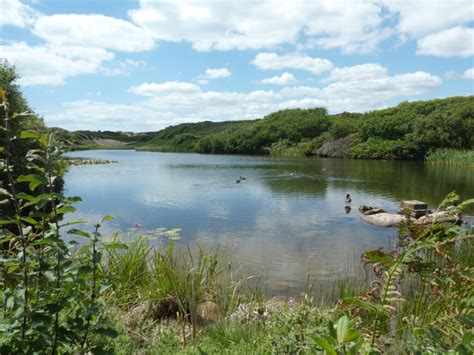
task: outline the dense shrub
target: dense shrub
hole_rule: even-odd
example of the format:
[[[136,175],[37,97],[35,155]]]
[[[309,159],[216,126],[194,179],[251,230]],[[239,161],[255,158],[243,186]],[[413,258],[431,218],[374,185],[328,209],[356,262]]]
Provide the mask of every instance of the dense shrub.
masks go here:
[[[452,98],[413,102],[404,102],[395,107],[363,113],[345,113],[329,116],[324,108],[304,109],[287,109],[270,114],[259,120],[247,121],[205,122],[172,126],[154,134],[148,133],[150,139],[138,144],[139,149],[145,149],[166,151],[237,154],[258,154],[267,153],[291,156],[312,154],[316,149],[329,140],[342,138],[352,135],[359,138],[353,141],[352,158],[389,159],[424,159],[428,151],[438,148],[472,149],[474,145],[474,97],[452,97]]]

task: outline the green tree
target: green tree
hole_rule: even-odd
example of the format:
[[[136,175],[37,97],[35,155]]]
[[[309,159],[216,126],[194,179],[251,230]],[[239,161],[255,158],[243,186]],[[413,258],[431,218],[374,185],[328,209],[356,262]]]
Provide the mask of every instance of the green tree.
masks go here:
[[[27,163],[26,154],[29,150],[39,148],[40,146],[37,140],[29,139],[19,139],[21,132],[27,130],[33,130],[40,133],[44,133],[46,129],[42,119],[32,112],[23,96],[19,87],[15,82],[20,79],[14,67],[4,60],[0,60],[0,91],[3,95],[0,99],[4,104],[0,105],[0,126],[5,128],[5,118],[8,112],[11,118],[9,124],[9,133],[4,129],[0,129],[0,159],[5,159],[5,147],[9,144],[10,160],[14,163],[12,167],[12,175],[14,179],[27,172]],[[0,214],[6,216],[10,216],[13,212],[10,205],[0,205]],[[0,171],[0,187],[6,188],[9,184],[8,179],[4,171]],[[27,183],[18,185],[19,191],[27,191]],[[60,186],[60,178],[56,184]]]

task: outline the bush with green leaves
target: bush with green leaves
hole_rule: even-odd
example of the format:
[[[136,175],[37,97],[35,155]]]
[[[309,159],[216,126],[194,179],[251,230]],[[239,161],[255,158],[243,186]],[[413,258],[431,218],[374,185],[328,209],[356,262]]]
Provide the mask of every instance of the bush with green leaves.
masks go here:
[[[351,157],[369,159],[390,159],[423,160],[429,151],[440,148],[452,148],[460,150],[474,150],[474,96],[469,96],[402,103],[394,107],[363,113],[345,113],[331,115],[323,108],[299,109],[287,109],[272,113],[261,119],[247,121],[203,122],[168,127],[158,132],[147,133],[136,145],[138,149],[162,151],[191,152],[225,154],[269,154],[291,156],[310,155],[325,142],[354,135],[359,138],[352,142]]]
[[[0,147],[0,157],[4,158],[7,141],[7,135],[18,138],[22,131],[27,130],[33,130],[44,133],[46,130],[42,119],[32,112],[28,104],[24,98],[19,87],[15,83],[18,77],[15,67],[11,65],[6,61],[0,59],[0,89],[2,93],[0,99],[0,140],[3,144]],[[11,166],[10,172],[15,179],[21,175],[27,174],[27,160],[26,155],[28,150],[40,148],[38,140],[24,139],[14,139],[8,142],[11,159],[15,164]],[[12,205],[8,204],[0,204],[0,215],[7,216],[12,216],[15,212]],[[9,183],[6,172],[3,168],[0,172],[0,187],[5,187]],[[16,187],[18,192],[23,191],[28,191],[28,182],[23,183],[19,182]],[[9,129],[8,133],[5,129],[5,119],[7,109],[10,113],[11,118],[8,123]],[[58,178],[55,182],[55,190],[59,191],[62,186],[62,179]],[[41,187],[36,190],[36,194],[40,194]],[[8,105],[1,104],[8,101]]]
[[[427,227],[409,221],[400,230],[398,247],[394,251],[372,250],[363,253],[363,261],[372,266],[375,277],[370,290],[364,296],[347,298],[344,300],[353,317],[358,321],[358,326],[370,341],[371,345],[381,350],[387,347],[401,351],[428,351],[433,350],[443,352],[455,350],[461,353],[471,353],[474,349],[471,327],[474,321],[474,282],[474,259],[473,250],[474,234],[470,228],[464,228],[457,224],[447,225],[440,217]],[[459,214],[470,205],[474,204],[474,198],[461,203],[456,193],[450,193],[439,207],[440,212],[447,209],[449,215]]]
[[[25,353],[52,353],[96,351],[104,345],[103,336],[115,336],[116,332],[104,323],[103,296],[108,287],[99,276],[98,269],[101,258],[99,227],[109,216],[96,225],[93,235],[74,228],[68,232],[89,238],[80,248],[74,241],[66,242],[63,235],[68,227],[78,222],[63,222],[63,215],[76,211],[72,205],[81,199],[74,197],[66,197],[55,191],[56,181],[62,178],[65,169],[61,159],[62,152],[54,143],[54,137],[34,130],[29,130],[14,134],[13,122],[29,113],[12,112],[6,90],[0,90],[0,99],[3,112],[3,125],[2,157],[0,164],[2,175],[6,177],[6,182],[0,190],[3,204],[8,206],[12,213],[2,216],[0,235],[2,246],[0,257],[1,282],[0,301],[0,353],[16,354]],[[20,168],[26,173],[16,176],[15,166],[25,160],[16,158],[10,147],[19,140],[35,142],[35,148],[28,151],[25,155],[26,164]],[[22,188],[26,184],[29,190]]]

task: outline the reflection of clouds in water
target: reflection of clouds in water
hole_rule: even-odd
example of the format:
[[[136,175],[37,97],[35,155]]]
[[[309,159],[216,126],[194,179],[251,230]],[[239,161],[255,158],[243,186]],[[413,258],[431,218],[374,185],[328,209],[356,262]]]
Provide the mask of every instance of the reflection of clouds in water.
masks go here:
[[[301,208],[299,199],[277,199],[265,204],[265,207],[255,212],[255,224],[250,224],[239,230],[237,235],[232,235],[232,232],[213,234],[205,230],[199,230],[191,242],[196,243],[211,243],[232,246],[245,274],[257,275],[268,281],[271,292],[275,293],[289,291],[303,291],[308,273],[311,280],[322,282],[334,279],[339,273],[359,275],[360,265],[359,255],[369,247],[387,247],[386,230],[366,228],[358,219],[352,218],[341,221],[340,215],[345,214],[340,202],[327,201],[317,209],[312,209],[312,203],[305,204],[306,208]],[[345,196],[341,192],[337,195]]]
[[[178,210],[182,210],[191,209],[193,205],[193,201],[191,200],[179,199],[173,198],[174,193],[171,193],[167,196],[159,195],[155,195],[149,192],[139,192],[134,195],[134,198],[141,204],[148,207],[154,208],[158,207],[162,208],[166,208]]]
[[[212,218],[223,219],[229,219],[231,216],[231,211],[230,207],[226,206],[211,205],[208,209],[209,214]]]
[[[231,245],[235,257],[239,262],[241,270],[244,275],[254,275],[260,277],[262,281],[268,282],[269,291],[274,294],[288,292],[293,293],[305,290],[307,274],[310,281],[324,282],[332,279],[339,274],[349,270],[348,276],[352,273],[358,274],[360,265],[359,258],[352,249],[343,249],[331,256],[308,243],[303,243],[303,247],[293,239],[279,239],[269,235],[263,235],[256,236],[248,234],[237,239],[233,238],[228,235],[215,235],[199,234],[194,242],[198,244],[207,244],[212,243],[220,245]]]
[[[360,220],[357,208],[363,204],[381,207],[390,212],[396,211],[400,200],[409,198],[434,199],[440,188],[447,188],[472,192],[472,184],[467,184],[474,175],[459,171],[460,176],[451,176],[450,170],[431,178],[421,163],[388,163],[334,159],[289,159],[283,158],[156,153],[123,151],[97,151],[93,152],[75,152],[77,156],[119,160],[119,164],[97,165],[73,167],[66,177],[66,194],[81,195],[85,201],[77,206],[82,218],[89,219],[91,227],[100,217],[99,212],[118,216],[116,220],[106,223],[103,230],[105,235],[121,228],[125,230],[138,222],[144,229],[183,227],[180,243],[234,246],[231,253],[239,258],[249,274],[257,274],[269,279],[271,288],[281,290],[286,288],[303,289],[307,271],[316,279],[333,279],[338,272],[356,273],[358,269],[360,252],[370,248],[388,247],[388,236],[396,235],[396,229],[383,229],[370,226]],[[346,192],[352,195],[352,212],[347,215],[344,209]],[[240,176],[248,178],[238,184],[234,183]]]

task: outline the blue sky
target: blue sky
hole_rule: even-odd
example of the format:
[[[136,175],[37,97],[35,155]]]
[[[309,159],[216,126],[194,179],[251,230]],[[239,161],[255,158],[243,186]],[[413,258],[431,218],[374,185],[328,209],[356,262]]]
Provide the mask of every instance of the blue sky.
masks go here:
[[[48,125],[72,129],[150,131],[185,122],[236,120],[258,118],[279,109],[324,106],[332,113],[347,111],[366,111],[393,105],[403,101],[474,94],[474,6],[472,0],[355,0],[165,1],[118,1],[38,0],[32,1],[0,0],[0,56],[16,66],[21,76],[18,82],[34,110],[43,116]]]

